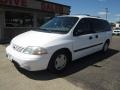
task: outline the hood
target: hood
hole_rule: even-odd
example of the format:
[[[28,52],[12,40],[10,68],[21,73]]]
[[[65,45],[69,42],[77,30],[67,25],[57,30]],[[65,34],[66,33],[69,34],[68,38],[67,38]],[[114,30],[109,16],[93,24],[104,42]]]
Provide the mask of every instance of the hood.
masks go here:
[[[46,47],[44,46],[48,44],[48,43],[60,38],[61,37],[65,36],[62,34],[48,33],[36,31],[29,31],[27,32],[26,32],[17,36],[14,38],[13,37],[12,43],[17,45],[25,47],[30,46],[39,46]]]

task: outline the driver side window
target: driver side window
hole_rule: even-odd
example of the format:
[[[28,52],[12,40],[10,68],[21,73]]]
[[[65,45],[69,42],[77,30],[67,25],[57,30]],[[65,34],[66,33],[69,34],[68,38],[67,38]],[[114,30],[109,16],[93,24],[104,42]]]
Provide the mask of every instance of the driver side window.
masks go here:
[[[90,26],[90,24],[87,18],[83,18],[85,19],[81,19],[77,25],[74,30],[73,35],[76,36],[82,35],[89,34],[91,33]]]

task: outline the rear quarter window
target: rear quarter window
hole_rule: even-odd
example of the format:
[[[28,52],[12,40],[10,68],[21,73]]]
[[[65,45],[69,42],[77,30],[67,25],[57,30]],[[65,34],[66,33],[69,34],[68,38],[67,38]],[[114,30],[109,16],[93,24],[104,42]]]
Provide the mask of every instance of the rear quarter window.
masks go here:
[[[109,23],[105,20],[99,19],[92,19],[91,24],[92,24],[92,28],[94,31],[95,32],[100,32],[111,31],[111,27]]]

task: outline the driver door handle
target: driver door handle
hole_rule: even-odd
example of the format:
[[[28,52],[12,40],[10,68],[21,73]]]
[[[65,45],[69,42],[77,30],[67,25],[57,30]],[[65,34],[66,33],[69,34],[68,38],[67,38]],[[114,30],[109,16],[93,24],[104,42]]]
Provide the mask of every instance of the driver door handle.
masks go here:
[[[90,35],[89,40],[93,39],[92,35],[91,37]]]
[[[95,35],[95,38],[98,38],[98,35]]]

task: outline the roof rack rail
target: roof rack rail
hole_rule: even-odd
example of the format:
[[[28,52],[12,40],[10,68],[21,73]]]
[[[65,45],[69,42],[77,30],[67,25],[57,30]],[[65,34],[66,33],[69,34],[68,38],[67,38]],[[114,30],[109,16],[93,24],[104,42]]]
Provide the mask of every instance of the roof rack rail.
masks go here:
[[[90,16],[92,17],[101,18],[100,16]]]
[[[92,16],[90,14],[74,14],[77,15],[81,15]]]
[[[98,16],[93,16],[89,14],[75,14],[78,15],[84,15],[93,17],[100,18],[102,17]]]

